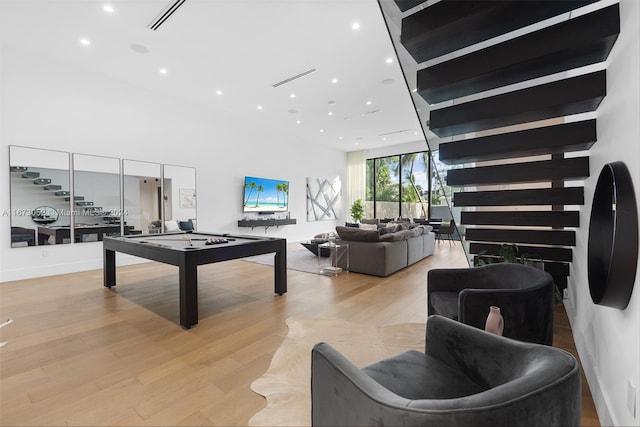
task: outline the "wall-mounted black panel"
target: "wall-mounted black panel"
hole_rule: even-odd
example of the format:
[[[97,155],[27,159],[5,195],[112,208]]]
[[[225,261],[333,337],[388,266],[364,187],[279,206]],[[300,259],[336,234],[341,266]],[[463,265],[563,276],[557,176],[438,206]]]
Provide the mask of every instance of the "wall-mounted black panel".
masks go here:
[[[465,237],[467,241],[487,242],[538,244],[568,246],[575,246],[575,231],[571,230],[535,230],[513,229],[467,228]]]
[[[555,154],[587,150],[597,141],[596,128],[596,119],[530,129],[519,131],[468,139],[439,144],[439,160],[446,164],[456,164],[540,155],[545,154]]]
[[[583,187],[569,187],[565,188],[534,189],[516,190],[503,190],[468,192],[455,192],[453,198],[454,206],[458,207],[471,206],[523,206],[546,205],[580,205],[584,204],[584,191]]]
[[[429,127],[436,135],[443,137],[547,119],[596,110],[600,102],[606,94],[606,71],[602,70],[596,72],[548,83],[455,105],[431,111]]]
[[[578,157],[574,158],[531,162],[458,169],[451,169],[447,171],[447,186],[485,185],[530,182],[538,182],[568,179],[583,179],[589,176],[589,157]]]
[[[536,255],[540,255],[543,260],[570,262],[572,261],[572,249],[570,248],[539,246],[532,246],[518,245],[519,250],[521,255],[526,254],[530,256]],[[472,254],[477,254],[482,251],[487,251],[487,255],[498,255],[501,248],[501,244],[478,243],[470,242],[469,252]]]
[[[467,212],[463,211],[461,214],[461,224],[468,225],[492,225],[515,226],[536,226],[559,227],[579,227],[579,211],[493,211],[487,212],[471,211]]]
[[[418,92],[430,105],[468,95],[604,61],[608,56],[620,32],[619,13],[619,5],[615,5],[545,28],[423,69],[417,72],[417,82]]]
[[[597,181],[590,218],[588,244],[588,277],[591,297],[594,303],[624,310],[628,304],[633,290],[638,262],[638,214],[632,178],[624,162],[613,162],[604,166]]]
[[[489,0],[443,0],[404,18],[402,24],[401,42],[416,61],[420,63],[517,29],[583,6],[598,0],[556,0],[552,1],[536,0],[525,1]]]

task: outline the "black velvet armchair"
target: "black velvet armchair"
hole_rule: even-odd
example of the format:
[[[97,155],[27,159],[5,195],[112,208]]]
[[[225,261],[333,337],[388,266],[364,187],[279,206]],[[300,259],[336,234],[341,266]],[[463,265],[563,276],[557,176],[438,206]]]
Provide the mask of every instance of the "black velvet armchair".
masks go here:
[[[472,268],[450,269],[433,269],[428,272],[427,309],[429,315],[438,314],[478,328],[484,329],[490,306],[499,306],[504,320],[504,336],[528,342],[551,345],[553,338],[553,298],[555,286],[551,275],[542,270],[520,264],[510,263],[501,263]]]
[[[413,350],[359,369],[327,343],[319,343],[312,349],[312,425],[317,426],[579,426],[581,419],[581,393],[579,367],[575,358],[563,350],[539,344],[526,343],[498,336],[440,316],[429,316],[427,325],[425,353]]]

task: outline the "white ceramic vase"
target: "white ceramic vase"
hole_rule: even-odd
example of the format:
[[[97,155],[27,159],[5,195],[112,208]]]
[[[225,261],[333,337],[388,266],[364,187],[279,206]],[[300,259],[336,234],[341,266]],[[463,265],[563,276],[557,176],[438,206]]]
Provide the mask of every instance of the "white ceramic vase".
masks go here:
[[[500,308],[496,306],[491,306],[485,325],[485,331],[501,336],[503,333],[504,325],[504,321],[502,316],[500,312]]]

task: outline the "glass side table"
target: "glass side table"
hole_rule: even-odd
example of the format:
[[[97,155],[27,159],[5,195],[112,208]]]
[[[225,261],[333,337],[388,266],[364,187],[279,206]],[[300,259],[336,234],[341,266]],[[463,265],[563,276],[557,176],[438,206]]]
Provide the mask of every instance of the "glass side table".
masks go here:
[[[342,243],[326,243],[318,245],[318,274],[330,276],[336,276],[340,273],[345,271],[348,272],[349,266],[349,245]],[[329,253],[329,257],[320,256],[321,253],[326,253],[327,250]]]

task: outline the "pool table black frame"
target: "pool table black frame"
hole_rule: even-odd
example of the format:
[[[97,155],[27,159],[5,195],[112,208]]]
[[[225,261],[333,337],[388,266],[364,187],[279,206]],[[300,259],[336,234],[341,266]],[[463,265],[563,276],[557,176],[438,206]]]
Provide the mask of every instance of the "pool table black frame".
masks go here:
[[[228,243],[208,245],[199,245],[195,248],[189,249],[178,245],[172,246],[170,241],[159,245],[157,238],[172,236],[179,237],[185,233],[168,233],[145,236],[137,236],[104,237],[103,242],[104,286],[110,288],[116,285],[116,251],[155,261],[178,266],[179,270],[180,323],[186,330],[198,324],[197,271],[197,265],[207,264],[231,260],[274,252],[275,293],[281,295],[287,292],[287,272],[286,239],[238,235],[236,236],[205,233],[193,233],[194,237],[201,237],[243,239],[251,240],[251,242],[244,242],[232,241]]]

